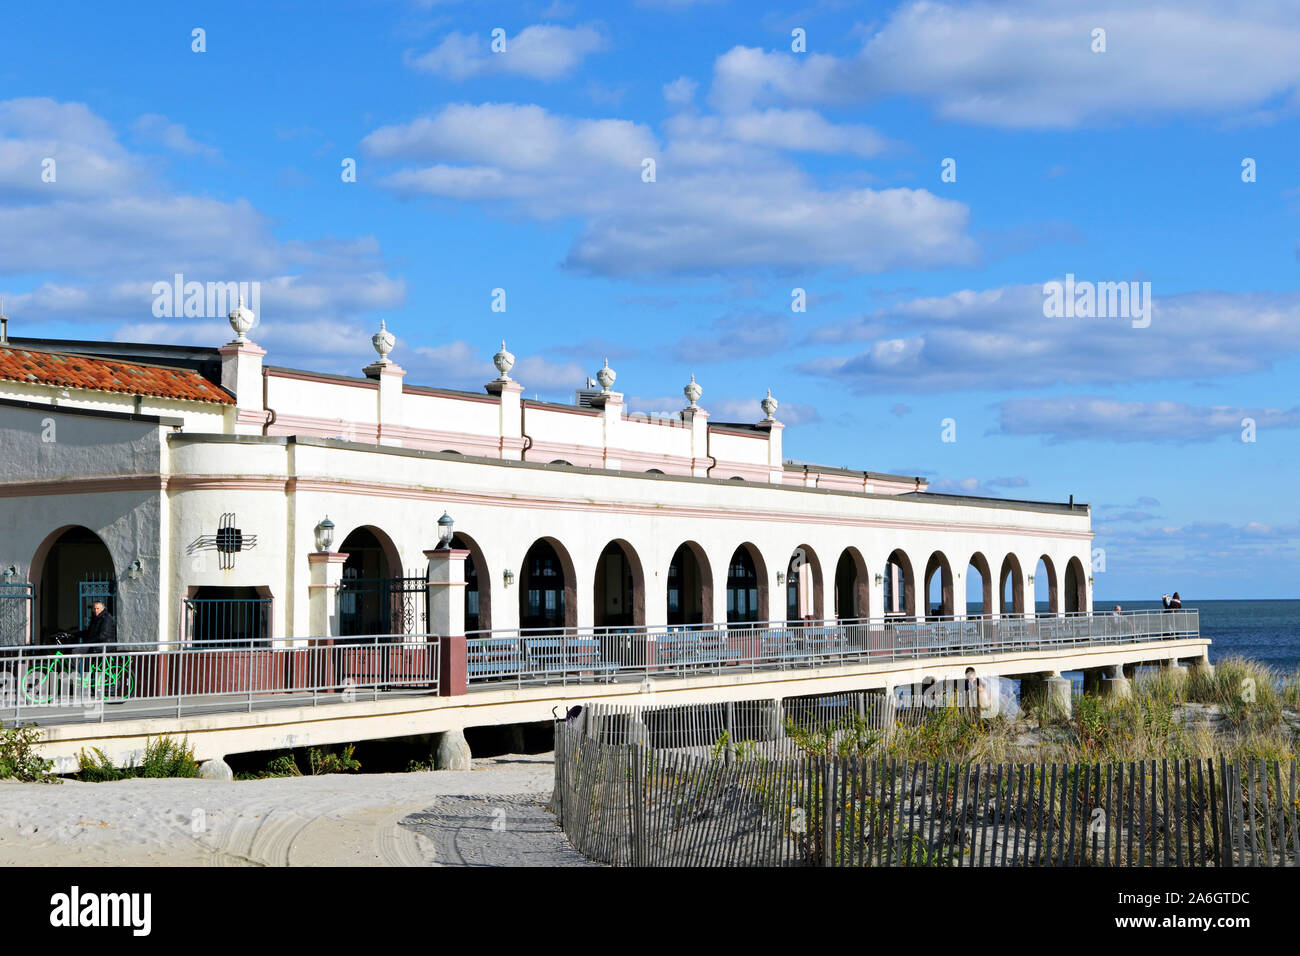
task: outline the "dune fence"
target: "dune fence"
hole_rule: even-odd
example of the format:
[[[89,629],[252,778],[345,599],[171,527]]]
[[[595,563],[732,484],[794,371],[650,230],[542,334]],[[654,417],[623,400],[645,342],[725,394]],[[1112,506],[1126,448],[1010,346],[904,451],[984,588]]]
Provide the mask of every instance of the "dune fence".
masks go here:
[[[618,866],[1226,867],[1299,865],[1296,762],[1215,758],[1088,764],[981,764],[800,754],[783,731],[777,701],[697,707],[588,707],[574,719],[556,722],[553,809],[574,848],[594,860]],[[842,696],[795,713],[809,722],[827,707],[859,716],[858,727],[871,725],[869,700]]]

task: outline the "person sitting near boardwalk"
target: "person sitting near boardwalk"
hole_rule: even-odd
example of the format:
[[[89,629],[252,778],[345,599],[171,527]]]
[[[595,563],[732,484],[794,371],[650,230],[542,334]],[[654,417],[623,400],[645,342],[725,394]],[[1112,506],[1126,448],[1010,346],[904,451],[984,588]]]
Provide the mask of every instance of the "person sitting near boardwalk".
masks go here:
[[[1162,595],[1162,602],[1166,611],[1170,611],[1181,610],[1182,606],[1179,594],[1176,590],[1171,597],[1167,594]]]

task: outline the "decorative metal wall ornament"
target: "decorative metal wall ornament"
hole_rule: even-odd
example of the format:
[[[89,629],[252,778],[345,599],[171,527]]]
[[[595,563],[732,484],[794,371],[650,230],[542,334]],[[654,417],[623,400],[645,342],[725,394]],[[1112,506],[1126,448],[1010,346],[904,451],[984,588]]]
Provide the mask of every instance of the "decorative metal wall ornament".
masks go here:
[[[219,555],[219,566],[222,571],[234,568],[234,554],[253,549],[257,543],[257,535],[245,533],[235,525],[236,517],[235,513],[224,513],[221,517],[217,533],[213,535],[202,535],[187,548],[187,553],[192,554],[199,551],[217,551]]]

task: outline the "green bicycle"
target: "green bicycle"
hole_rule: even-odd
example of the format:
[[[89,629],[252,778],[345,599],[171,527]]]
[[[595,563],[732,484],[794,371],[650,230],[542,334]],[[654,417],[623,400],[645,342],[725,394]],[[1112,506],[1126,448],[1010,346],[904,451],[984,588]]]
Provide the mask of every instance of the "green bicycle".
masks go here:
[[[31,668],[23,675],[23,691],[29,703],[48,704],[54,700],[61,685],[71,677],[75,686],[79,685],[95,697],[104,698],[129,699],[134,691],[134,680],[131,670],[131,659],[129,655],[110,655],[92,660],[77,655],[67,656],[57,650],[48,663]]]

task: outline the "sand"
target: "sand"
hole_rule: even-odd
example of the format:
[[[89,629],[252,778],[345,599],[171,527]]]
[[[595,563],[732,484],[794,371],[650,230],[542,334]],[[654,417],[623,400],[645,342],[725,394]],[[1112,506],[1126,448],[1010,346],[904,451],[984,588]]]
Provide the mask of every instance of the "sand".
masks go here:
[[[546,807],[553,781],[552,754],[475,759],[472,771],[339,775],[228,782],[173,779],[138,779],[96,784],[71,781],[50,785],[0,781],[0,865],[77,866],[260,866],[588,865],[568,844]]]

